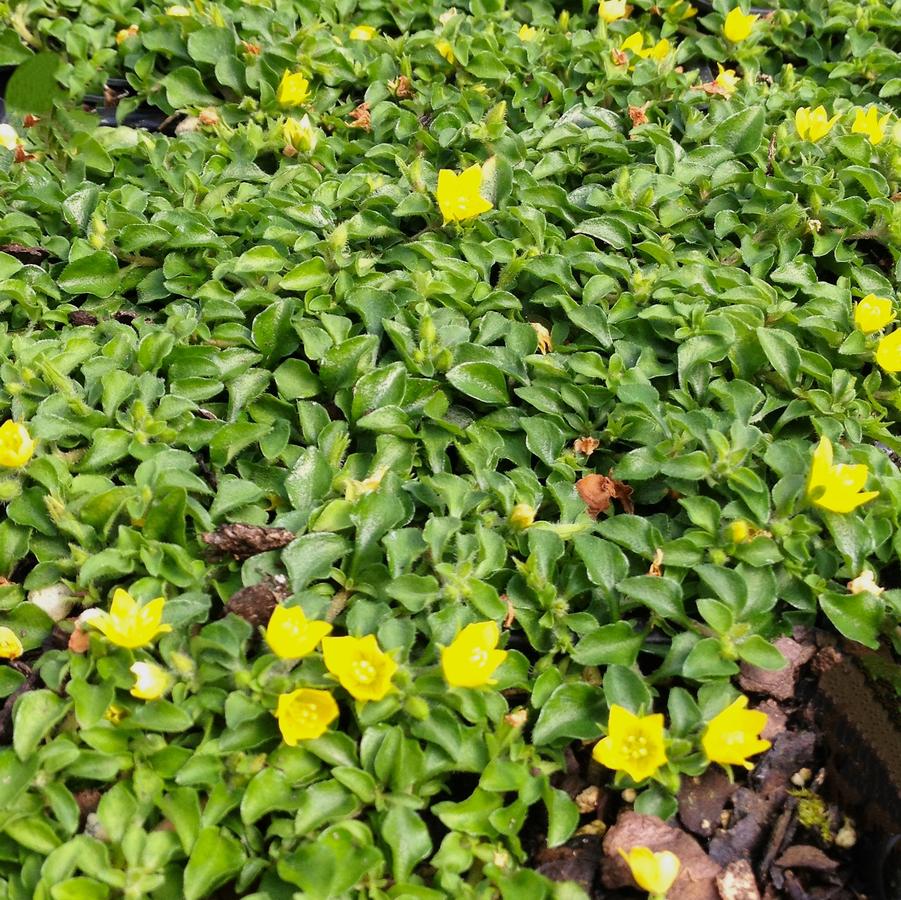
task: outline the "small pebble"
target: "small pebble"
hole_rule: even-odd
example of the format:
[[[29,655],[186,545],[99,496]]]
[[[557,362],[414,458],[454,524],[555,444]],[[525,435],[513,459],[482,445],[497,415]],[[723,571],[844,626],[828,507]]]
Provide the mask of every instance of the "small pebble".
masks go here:
[[[857,834],[850,820],[846,820],[835,836],[834,842],[839,848],[848,849],[856,845],[857,839]]]
[[[622,792],[622,797],[623,801],[630,804],[634,803],[637,796],[637,792],[634,789],[628,788]]]
[[[790,777],[791,783],[798,787],[802,787],[807,784],[812,776],[812,771],[808,768],[803,768]]]

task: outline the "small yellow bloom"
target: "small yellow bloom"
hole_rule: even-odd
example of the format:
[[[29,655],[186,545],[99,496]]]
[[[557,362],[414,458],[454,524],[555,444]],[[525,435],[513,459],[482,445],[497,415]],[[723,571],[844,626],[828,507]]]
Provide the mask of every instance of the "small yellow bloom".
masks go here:
[[[339,709],[332,695],[326,691],[301,688],[289,693],[280,695],[275,713],[283,739],[290,746],[296,746],[299,741],[319,738],[339,715]]]
[[[286,607],[279,605],[274,608],[266,629],[266,642],[276,655],[284,659],[301,659],[314,651],[322,639],[332,631],[332,626],[327,622],[307,620],[301,606]]]
[[[494,672],[504,661],[508,652],[496,649],[500,635],[498,627],[494,621],[484,621],[468,625],[460,632],[449,646],[441,651],[441,665],[445,680],[449,685],[457,687],[477,687],[491,683],[491,677]]]
[[[608,725],[608,736],[595,745],[592,756],[595,760],[609,769],[626,772],[634,781],[639,782],[655,774],[667,761],[664,743],[664,717],[660,713],[639,717],[621,706],[612,705]]]
[[[129,38],[138,34],[139,28],[136,24],[132,24],[127,28],[117,31],[115,39],[117,44],[120,44],[129,39]]]
[[[885,138],[885,127],[890,117],[891,113],[885,113],[880,119],[877,107],[872,106],[867,109],[855,108],[855,118],[851,129],[852,133],[860,133],[865,134],[873,145],[877,145]]]
[[[739,519],[730,523],[728,527],[730,539],[736,544],[743,543],[749,540],[752,532],[751,527],[747,521]]]
[[[605,23],[609,24],[617,20],[627,17],[631,9],[624,0],[599,0],[599,4],[598,15]]]
[[[854,320],[857,327],[866,334],[872,333],[881,330],[896,318],[891,299],[879,297],[871,293],[862,298],[855,307]]]
[[[159,699],[166,694],[171,687],[174,680],[170,673],[155,663],[135,662],[129,669],[135,677],[135,684],[130,690],[131,695],[137,698],[150,701]]]
[[[528,504],[524,503],[519,503],[514,506],[509,517],[510,524],[515,528],[519,530],[523,530],[530,527],[534,521],[536,510]]]
[[[0,123],[0,147],[10,151],[14,151],[19,143],[19,139],[14,127],[6,123]]]
[[[759,17],[758,15],[745,14],[738,6],[729,12],[724,21],[723,32],[726,39],[733,43],[738,43],[744,41],[751,35],[754,24]]]
[[[24,652],[24,648],[18,636],[8,626],[0,626],[0,659],[5,659],[14,660],[21,656]]]
[[[103,718],[115,725],[119,724],[127,715],[127,711],[123,707],[113,704],[108,707],[104,713]]]
[[[768,741],[760,739],[759,734],[766,727],[767,716],[764,712],[747,710],[748,700],[747,696],[740,696],[729,706],[714,717],[708,724],[702,738],[702,746],[707,756],[711,761],[725,765],[740,765],[751,771],[753,764],[746,758],[767,750],[772,744]]]
[[[861,574],[847,583],[847,589],[853,595],[866,592],[878,597],[885,591],[885,588],[879,586],[875,579],[874,573],[869,569],[864,569]]]
[[[306,113],[299,121],[289,117],[284,124],[283,131],[285,140],[288,145],[301,152],[310,153],[314,151],[317,144],[319,135],[317,130],[312,124]]]
[[[809,107],[797,108],[795,116],[796,130],[801,138],[813,142],[817,142],[830,132],[836,121],[841,117],[837,114],[830,119],[825,108],[821,105],[812,111]]]
[[[390,469],[386,466],[380,466],[373,475],[361,480],[353,479],[348,479],[345,485],[345,499],[349,502],[355,502],[364,496],[378,490],[384,477]],[[371,189],[376,192],[384,182],[374,179],[370,184]]]
[[[302,73],[289,73],[286,69],[278,86],[276,96],[277,102],[284,107],[292,107],[301,105],[306,102],[310,95],[308,79]]]
[[[737,89],[740,79],[738,78],[734,69],[724,69],[722,65],[718,63],[718,74],[714,81],[723,91],[726,97],[730,97]]]
[[[166,15],[173,17],[187,17],[192,15],[191,10],[183,5],[174,5],[166,9]]]
[[[478,164],[474,164],[458,175],[451,170],[443,169],[439,171],[436,196],[445,224],[455,221],[463,221],[477,216],[492,209],[494,205],[481,195],[482,171]]]
[[[349,36],[350,40],[363,41],[369,41],[376,37],[378,33],[376,28],[368,25],[358,25],[352,29]]]
[[[877,346],[876,355],[876,360],[882,369],[888,372],[895,373],[901,371],[901,329],[896,329],[888,335],[881,338]]]
[[[172,626],[161,623],[165,601],[163,597],[159,597],[142,606],[124,589],[116,589],[113,596],[110,611],[106,612],[98,609],[90,609],[83,613],[81,619],[101,631],[107,639],[116,645],[131,649],[147,646],[160,634],[172,631]]]
[[[643,59],[650,58],[659,61],[666,57],[670,50],[670,42],[666,39],[661,39],[655,44],[644,47],[644,37],[642,33],[636,32],[628,37],[622,44],[620,48],[621,52],[630,52],[638,56]]]
[[[18,468],[26,465],[33,455],[35,445],[25,425],[6,420],[0,428],[0,466],[8,468]]]
[[[523,23],[518,32],[518,37],[523,42],[532,42],[538,37],[538,30],[534,27],[524,24]]]
[[[453,65],[455,62],[455,55],[451,44],[446,40],[443,39],[436,42],[436,49],[441,56],[449,63]]]
[[[868,466],[861,464],[833,464],[833,448],[830,440],[824,436],[820,441],[814,453],[806,489],[807,496],[816,505],[836,513],[847,513],[878,496],[878,491],[860,492],[868,477]]]
[[[653,852],[649,847],[638,846],[630,849],[627,854],[623,849],[618,850],[628,866],[637,885],[651,895],[664,896],[672,886],[678,876],[681,866],[678,856],[670,851]]]
[[[350,637],[326,637],[322,639],[322,645],[325,665],[329,672],[336,676],[343,687],[358,701],[381,700],[392,689],[391,680],[398,666],[391,657],[379,648],[375,636],[368,635],[362,638]]]
[[[677,2],[671,4],[667,10],[668,14],[678,14],[678,20],[683,21],[696,16],[698,9],[689,3],[684,3],[684,0],[677,0]]]

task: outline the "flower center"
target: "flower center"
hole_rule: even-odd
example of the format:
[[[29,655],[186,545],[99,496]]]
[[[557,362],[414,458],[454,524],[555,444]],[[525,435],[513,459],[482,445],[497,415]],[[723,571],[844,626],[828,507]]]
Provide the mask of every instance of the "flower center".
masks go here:
[[[312,722],[318,719],[318,713],[316,704],[308,702],[306,703],[295,703],[293,711],[295,717],[299,722],[307,724]]]
[[[488,660],[488,652],[481,648],[474,648],[469,657],[469,661],[474,665],[480,667],[485,665]]]
[[[623,740],[624,754],[634,760],[642,760],[648,756],[649,750],[647,738],[641,735],[631,735]]]
[[[359,683],[364,684],[370,684],[375,680],[377,673],[373,664],[366,660],[358,660],[352,663],[351,670],[355,680]]]

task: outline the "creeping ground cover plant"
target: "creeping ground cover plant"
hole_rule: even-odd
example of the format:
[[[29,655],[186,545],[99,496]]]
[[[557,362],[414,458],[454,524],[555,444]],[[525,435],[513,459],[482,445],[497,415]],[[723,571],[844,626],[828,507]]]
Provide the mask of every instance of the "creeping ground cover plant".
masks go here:
[[[27,1],[7,4],[0,20],[0,78],[6,84],[0,166],[0,898],[50,900],[110,898],[587,898],[615,888],[675,899],[701,880],[715,894],[740,856],[767,857],[766,879],[790,880],[760,834],[741,851],[723,804],[780,810],[817,827],[828,865],[795,865],[820,874],[854,843],[852,824],[815,817],[818,782],[786,723],[797,677],[817,648],[861,658],[896,705],[901,603],[901,333],[898,292],[901,269],[901,0],[789,0],[756,8],[730,0],[456,0],[193,0],[190,4]],[[723,803],[689,834],[694,786],[715,785]]]

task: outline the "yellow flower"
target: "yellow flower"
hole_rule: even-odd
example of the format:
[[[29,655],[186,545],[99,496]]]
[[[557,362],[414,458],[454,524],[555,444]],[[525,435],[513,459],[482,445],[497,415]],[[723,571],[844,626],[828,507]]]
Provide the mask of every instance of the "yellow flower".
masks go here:
[[[749,540],[751,536],[751,527],[747,521],[743,520],[735,520],[728,525],[730,539],[736,544],[743,543]]]
[[[8,626],[0,626],[0,658],[12,660],[21,656],[24,652],[24,648],[18,636]]]
[[[538,30],[534,27],[524,24],[523,23],[518,32],[518,37],[523,42],[532,42],[538,37]]]
[[[13,126],[6,123],[0,123],[0,147],[10,151],[14,151],[19,143],[18,135]]]
[[[743,41],[751,35],[754,24],[759,17],[758,15],[745,14],[738,6],[729,12],[724,21],[723,32],[726,39],[733,43],[738,43]]]
[[[130,690],[131,695],[139,699],[152,701],[161,698],[170,688],[173,682],[171,674],[155,663],[135,662],[129,669],[135,677],[135,684]]]
[[[320,621],[308,621],[301,606],[287,607],[279,605],[274,608],[266,629],[266,641],[276,655],[284,659],[300,659],[313,652],[323,638],[331,632],[332,627],[329,623]]]
[[[722,65],[718,63],[718,74],[714,81],[723,91],[726,97],[730,97],[737,89],[740,79],[737,77],[734,69],[724,69]]]
[[[477,216],[492,209],[494,204],[481,196],[482,170],[478,164],[474,164],[458,175],[451,170],[443,169],[439,171],[436,195],[439,207],[444,219],[444,224],[455,221],[463,221]]]
[[[104,713],[103,718],[115,725],[119,724],[127,715],[127,711],[123,707],[113,704],[108,707]]]
[[[801,138],[816,142],[829,133],[840,116],[837,114],[830,119],[825,109],[822,105],[813,110],[808,107],[798,108],[795,115],[796,130]]]
[[[275,713],[283,739],[290,746],[295,746],[299,741],[319,738],[339,715],[338,706],[331,694],[326,691],[301,688],[289,693],[280,695]]]
[[[896,317],[890,299],[879,297],[871,293],[862,298],[856,305],[854,313],[854,320],[857,327],[863,332],[867,334],[881,330]]]
[[[318,131],[312,124],[307,113],[299,121],[289,117],[284,124],[283,132],[286,143],[301,152],[312,153],[318,142]]]
[[[8,468],[16,468],[24,466],[32,457],[35,445],[25,425],[6,420],[0,428],[0,466]]]
[[[879,597],[886,590],[879,586],[875,579],[875,576],[872,570],[864,569],[861,574],[847,583],[847,588],[852,595],[867,592]]]
[[[861,464],[833,464],[833,448],[829,439],[824,436],[815,450],[806,488],[807,497],[816,505],[836,513],[847,513],[878,496],[878,491],[860,492],[868,477],[868,466]]]
[[[876,355],[876,361],[884,371],[895,373],[901,371],[901,329],[896,329],[888,335],[881,338],[877,346]]]
[[[349,35],[350,40],[365,41],[370,41],[378,34],[377,29],[368,25],[358,25],[353,28]]]
[[[166,9],[166,15],[173,17],[187,17],[192,15],[191,10],[182,5],[174,5]]]
[[[536,512],[534,508],[528,504],[524,503],[520,503],[515,505],[511,511],[509,518],[510,524],[519,531],[528,528],[533,524]]]
[[[663,59],[670,51],[670,42],[666,39],[661,39],[655,44],[644,48],[644,37],[640,32],[636,32],[628,37],[621,45],[620,50],[622,53],[628,51],[642,58],[651,58],[658,61]]]
[[[302,73],[289,73],[286,69],[277,88],[276,100],[281,106],[290,107],[302,105],[309,97],[309,81]]]
[[[855,108],[855,118],[851,129],[852,133],[860,133],[865,134],[873,145],[879,144],[885,138],[885,127],[891,114],[886,112],[880,119],[877,107],[871,107],[867,109]]]
[[[454,64],[455,60],[455,57],[453,49],[450,43],[446,40],[442,39],[436,43],[436,49],[441,56],[450,64]]]
[[[504,661],[508,652],[496,649],[500,636],[498,627],[494,621],[483,621],[468,625],[460,632],[449,646],[441,651],[441,665],[445,680],[449,685],[457,687],[477,687],[491,683],[491,677],[494,672]]]
[[[627,864],[637,885],[651,895],[664,896],[673,884],[678,876],[681,866],[678,856],[670,851],[653,852],[649,847],[638,846],[630,849],[628,853],[619,848],[619,852]]]
[[[750,771],[754,766],[746,758],[769,749],[771,742],[760,739],[759,734],[767,724],[767,716],[764,712],[747,710],[748,700],[747,696],[740,696],[729,706],[714,717],[708,724],[702,738],[702,746],[709,760],[725,765],[741,765]]]
[[[667,762],[664,744],[664,717],[660,713],[639,717],[619,705],[612,705],[608,725],[608,736],[595,745],[592,756],[595,760],[609,769],[626,772],[636,783],[651,776]]]
[[[605,22],[609,24],[619,19],[627,17],[631,9],[624,0],[600,0],[598,12],[599,17]]]
[[[336,676],[341,684],[355,699],[363,701],[382,699],[391,689],[391,679],[398,666],[391,657],[380,649],[374,635],[368,635],[362,638],[348,637],[323,637],[322,644],[325,664],[330,673]]]
[[[678,17],[680,21],[686,20],[696,16],[698,11],[694,6],[689,3],[683,3],[682,0],[679,0],[671,5],[666,12],[673,14],[679,13],[684,4],[684,11],[681,12]]]
[[[120,44],[129,39],[129,38],[138,34],[139,29],[136,24],[132,24],[127,28],[117,31],[115,38],[117,44]]]
[[[106,612],[98,609],[91,609],[81,614],[81,620],[87,622],[99,630],[114,644],[131,649],[143,647],[151,643],[158,635],[172,630],[171,625],[161,623],[165,601],[163,597],[159,597],[142,606],[124,589],[116,589],[113,596],[110,611]]]
[[[345,501],[354,502],[366,495],[378,490],[384,477],[390,469],[386,466],[380,466],[373,475],[361,480],[352,479],[348,479],[345,485]],[[371,183],[370,187],[374,191],[381,187],[381,183]]]

